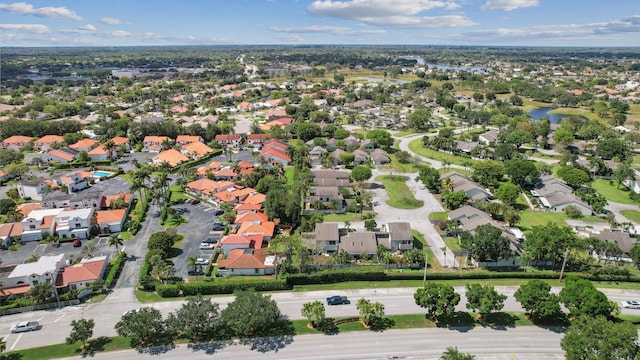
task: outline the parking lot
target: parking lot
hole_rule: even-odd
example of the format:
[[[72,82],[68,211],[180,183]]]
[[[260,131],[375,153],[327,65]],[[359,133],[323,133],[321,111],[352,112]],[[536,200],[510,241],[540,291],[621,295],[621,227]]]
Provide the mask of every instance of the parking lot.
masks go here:
[[[81,247],[73,247],[72,242],[63,243],[59,244],[59,247],[55,247],[49,243],[45,244],[41,244],[36,241],[24,243],[16,251],[0,250],[0,257],[3,266],[11,264],[19,264],[23,263],[33,255],[42,256],[52,253],[65,253],[67,259],[82,257],[81,253],[82,247],[91,243],[96,246],[97,250],[93,255],[98,256],[107,255],[112,256],[115,252],[115,248],[108,245],[108,237],[96,238],[92,241],[86,240],[81,240]]]
[[[185,224],[180,225],[177,229],[179,233],[185,235],[185,240],[182,247],[182,251],[174,260],[177,276],[184,277],[188,276],[188,271],[192,269],[187,268],[187,257],[192,256],[208,259],[212,256],[213,250],[201,250],[200,247],[201,242],[208,237],[213,225],[218,220],[214,213],[217,208],[210,204],[201,202],[197,204],[184,203],[173,206],[177,211],[180,214],[189,221]]]

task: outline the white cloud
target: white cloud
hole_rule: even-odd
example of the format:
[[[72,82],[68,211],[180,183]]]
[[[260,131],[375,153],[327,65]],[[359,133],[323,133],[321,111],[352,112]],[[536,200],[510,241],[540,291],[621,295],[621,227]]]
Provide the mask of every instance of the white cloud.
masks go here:
[[[0,3],[0,9],[14,14],[27,15],[31,15],[48,18],[63,18],[78,21],[83,19],[73,11],[68,9],[65,7],[48,7],[34,8],[33,5],[22,2],[17,2],[12,4]]]
[[[80,30],[91,32],[93,32],[97,30],[96,27],[91,24],[85,24],[87,25],[80,26],[79,29]]]
[[[482,10],[496,10],[511,11],[519,8],[523,8],[535,6],[539,5],[539,0],[488,0],[486,4],[481,7]]]
[[[360,35],[377,34],[384,33],[384,30],[354,30],[349,27],[329,26],[321,26],[291,27],[271,27],[268,29],[275,32],[292,33],[327,33],[335,35]]]
[[[296,35],[289,35],[291,36],[287,36],[277,37],[277,39],[283,42],[288,43],[300,43],[304,42],[304,38],[300,36]]]
[[[454,9],[460,6],[454,1],[422,0],[359,0],[341,1],[325,0],[317,0],[310,4],[307,10],[312,14],[351,19],[357,19],[375,17],[384,17],[398,15],[414,15],[421,12],[438,8],[450,9]]]
[[[48,27],[44,25],[38,24],[0,24],[0,30],[12,30],[23,31],[32,33],[41,34],[49,33],[50,31]]]
[[[448,15],[450,16],[428,17],[394,16],[379,18],[364,18],[360,20],[366,23],[366,24],[378,26],[386,26],[398,28],[414,29],[421,28],[435,28],[473,26],[477,24],[466,17],[458,15]]]
[[[119,19],[108,17],[101,17],[99,20],[101,23],[109,25],[115,25],[122,24],[122,21]]]

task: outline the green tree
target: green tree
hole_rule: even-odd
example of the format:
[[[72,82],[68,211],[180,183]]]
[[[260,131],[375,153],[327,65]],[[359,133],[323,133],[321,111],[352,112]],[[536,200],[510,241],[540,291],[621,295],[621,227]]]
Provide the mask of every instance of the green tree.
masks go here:
[[[573,322],[564,336],[561,341],[561,347],[565,352],[566,359],[571,360],[593,359],[594,360],[632,360],[637,359],[639,352],[638,343],[638,334],[634,325],[627,321],[619,322],[613,322],[602,316],[595,317],[581,317]]]
[[[376,324],[384,315],[384,305],[378,302],[373,303],[367,299],[361,298],[356,302],[356,307],[359,312],[359,316],[363,323],[367,326],[372,326]]]
[[[108,244],[111,248],[112,246],[116,248],[116,252],[118,253],[120,252],[119,248],[124,244],[123,240],[121,239],[119,234],[113,234],[111,235],[110,235],[108,243]]]
[[[365,229],[367,229],[369,231],[373,231],[377,226],[377,224],[375,220],[373,219],[366,219],[364,223]]]
[[[411,264],[424,264],[425,260],[425,253],[421,250],[417,248],[413,248],[404,252],[402,255],[404,263]]]
[[[489,224],[485,224],[476,228],[475,235],[467,231],[462,232],[460,236],[461,245],[464,249],[468,250],[471,257],[478,262],[492,262],[507,258],[512,255],[509,239],[501,235],[502,230]]]
[[[426,129],[430,127],[431,112],[427,109],[423,107],[419,107],[407,116],[407,126],[412,129],[416,131],[420,131]]]
[[[591,181],[589,174],[582,170],[571,166],[561,166],[557,171],[557,175],[571,186],[575,186],[587,184]]]
[[[416,180],[421,181],[429,190],[434,191],[439,191],[441,183],[440,178],[440,174],[438,170],[427,165],[419,165],[419,173]]]
[[[542,261],[552,261],[555,265],[562,260],[565,250],[576,246],[577,242],[577,237],[575,233],[572,229],[566,226],[562,226],[555,223],[550,222],[543,226],[539,225],[534,226],[526,234],[526,239],[523,246],[525,251],[523,257],[527,261],[537,260]]]
[[[130,338],[130,342],[131,346],[138,349],[156,346],[164,346],[173,344],[176,335],[163,319],[159,310],[149,307],[144,307],[135,311],[129,312],[122,316],[120,320],[115,325],[115,329],[118,335]]]
[[[5,166],[12,163],[19,163],[23,160],[24,156],[21,152],[13,150],[14,149],[0,149],[0,166],[4,167]]]
[[[607,160],[611,159],[616,158],[621,162],[625,161],[630,150],[622,139],[614,138],[599,141],[595,153],[595,155]]]
[[[55,297],[55,293],[56,289],[50,282],[39,282],[28,291],[27,295],[33,299],[36,304],[43,304],[48,302]]]
[[[95,245],[90,243],[82,247],[81,251],[81,255],[86,258],[93,258],[96,253],[98,250],[98,249]]]
[[[419,306],[427,310],[427,317],[432,320],[436,320],[438,317],[452,315],[455,311],[455,306],[460,302],[460,295],[455,292],[454,288],[450,285],[431,282],[427,282],[423,288],[418,288],[414,294],[415,303]]]
[[[517,185],[522,186],[528,181],[535,181],[540,175],[540,174],[533,161],[518,159],[514,159],[505,162],[506,173],[510,177],[512,182]]]
[[[296,132],[298,138],[306,142],[320,136],[322,131],[320,125],[313,123],[301,123],[297,125]]]
[[[515,299],[521,304],[522,308],[534,318],[543,318],[559,314],[561,310],[559,302],[560,302],[559,296],[551,292],[551,286],[546,282],[542,280],[531,280],[525,284],[521,285],[514,294]]]
[[[385,149],[389,149],[394,143],[394,139],[388,131],[380,129],[376,129],[368,132],[367,135],[367,139],[370,139],[372,143],[375,147],[380,147]]]
[[[502,309],[507,296],[499,293],[495,289],[492,285],[482,285],[478,283],[466,284],[466,291],[465,295],[467,299],[466,308],[478,313],[481,319],[492,312]]]
[[[514,206],[520,194],[520,189],[517,185],[510,183],[502,183],[495,192],[496,197],[501,200],[506,204],[510,206]]]
[[[201,296],[189,297],[182,306],[174,312],[170,313],[167,319],[167,323],[174,333],[181,337],[186,338],[194,342],[199,342],[213,339],[220,327],[220,312],[218,303],[213,303],[210,298],[206,298]]]
[[[351,176],[354,180],[355,181],[362,182],[367,180],[371,178],[372,174],[371,169],[366,166],[360,165],[354,167],[351,172]]]
[[[326,318],[325,313],[325,309],[324,304],[320,301],[315,301],[309,302],[303,304],[301,311],[301,315],[307,317],[312,327],[317,329],[322,327],[324,323]]]
[[[448,347],[446,350],[439,359],[442,360],[474,360],[477,358],[473,355],[468,353],[460,353],[457,347]]]
[[[269,330],[279,321],[281,314],[276,302],[269,296],[259,294],[252,290],[237,291],[235,300],[228,305],[221,313],[220,320],[232,335],[242,338],[255,335],[265,335],[269,334]],[[255,311],[255,309],[260,309],[260,311]]]
[[[554,136],[554,141],[557,146],[562,150],[573,143],[575,139],[573,134],[569,131],[565,129],[560,128],[555,131]]]
[[[481,184],[485,186],[496,186],[503,177],[505,173],[505,166],[500,162],[492,160],[484,160],[475,162],[473,166],[473,178]]]
[[[617,305],[609,300],[604,293],[596,289],[589,280],[571,276],[566,278],[564,288],[560,291],[559,296],[560,300],[574,317],[585,316],[594,317],[600,315],[609,317],[613,312],[617,310]]]
[[[625,162],[625,163],[619,165],[617,169],[615,170],[613,174],[615,178],[617,181],[617,188],[619,189],[622,184],[623,184],[625,180],[630,179],[634,179],[634,171],[630,163],[629,162]]]
[[[93,336],[93,329],[95,324],[93,319],[88,319],[81,318],[81,319],[72,321],[71,324],[72,329],[70,335],[66,339],[66,343],[69,345],[81,340],[83,348],[86,344],[86,341]]]
[[[460,207],[464,204],[470,199],[467,193],[463,191],[458,191],[454,192],[450,191],[443,191],[442,196],[442,201],[446,208],[450,210],[454,210]]]
[[[15,177],[21,180],[23,180],[25,176],[29,171],[29,170],[28,166],[23,163],[13,163],[6,165],[3,169],[7,175],[11,177]]]
[[[636,266],[636,267],[640,267],[640,242],[636,242],[631,249],[629,254],[631,258]]]
[[[157,249],[163,252],[163,258],[169,258],[172,254],[173,250],[172,249],[175,242],[175,236],[170,234],[165,231],[161,231],[152,234],[149,239],[147,244],[148,250],[152,250]]]

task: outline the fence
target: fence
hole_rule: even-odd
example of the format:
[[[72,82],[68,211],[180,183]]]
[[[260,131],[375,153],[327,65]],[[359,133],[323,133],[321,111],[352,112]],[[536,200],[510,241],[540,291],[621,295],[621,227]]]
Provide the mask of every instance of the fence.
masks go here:
[[[76,299],[74,300],[66,301],[62,301],[54,303],[50,303],[37,305],[24,307],[0,310],[0,316],[15,314],[26,312],[34,311],[66,306],[76,305],[80,304],[80,300]]]

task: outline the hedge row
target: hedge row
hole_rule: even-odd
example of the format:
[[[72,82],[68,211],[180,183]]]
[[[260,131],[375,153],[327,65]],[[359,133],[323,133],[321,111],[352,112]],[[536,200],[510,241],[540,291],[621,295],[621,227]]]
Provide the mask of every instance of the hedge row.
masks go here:
[[[356,270],[346,269],[325,271],[309,274],[296,274],[288,275],[286,281],[291,286],[299,285],[318,284],[334,283],[350,281],[385,281],[389,280],[383,270],[373,269]]]
[[[111,267],[109,272],[106,278],[105,283],[106,288],[110,288],[114,282],[117,278],[124,264],[126,256],[125,252],[119,252],[114,258],[111,263]]]
[[[49,164],[57,169],[68,169],[75,168],[88,167],[100,165],[109,165],[113,162],[109,160],[91,160],[93,161],[80,162],[58,163],[53,162]]]
[[[288,290],[293,289],[283,280],[260,280],[238,281],[217,280],[214,282],[198,282],[182,284],[158,285],[156,288],[157,294],[162,297],[169,297],[186,296],[203,295],[226,294],[231,294],[238,290],[253,289],[257,291],[265,291]]]
[[[223,151],[219,149],[215,150],[214,148],[214,151],[198,159],[185,162],[178,165],[172,168],[170,172],[175,173],[179,172],[181,168],[190,168],[199,165],[203,164],[213,157],[218,155]]]

